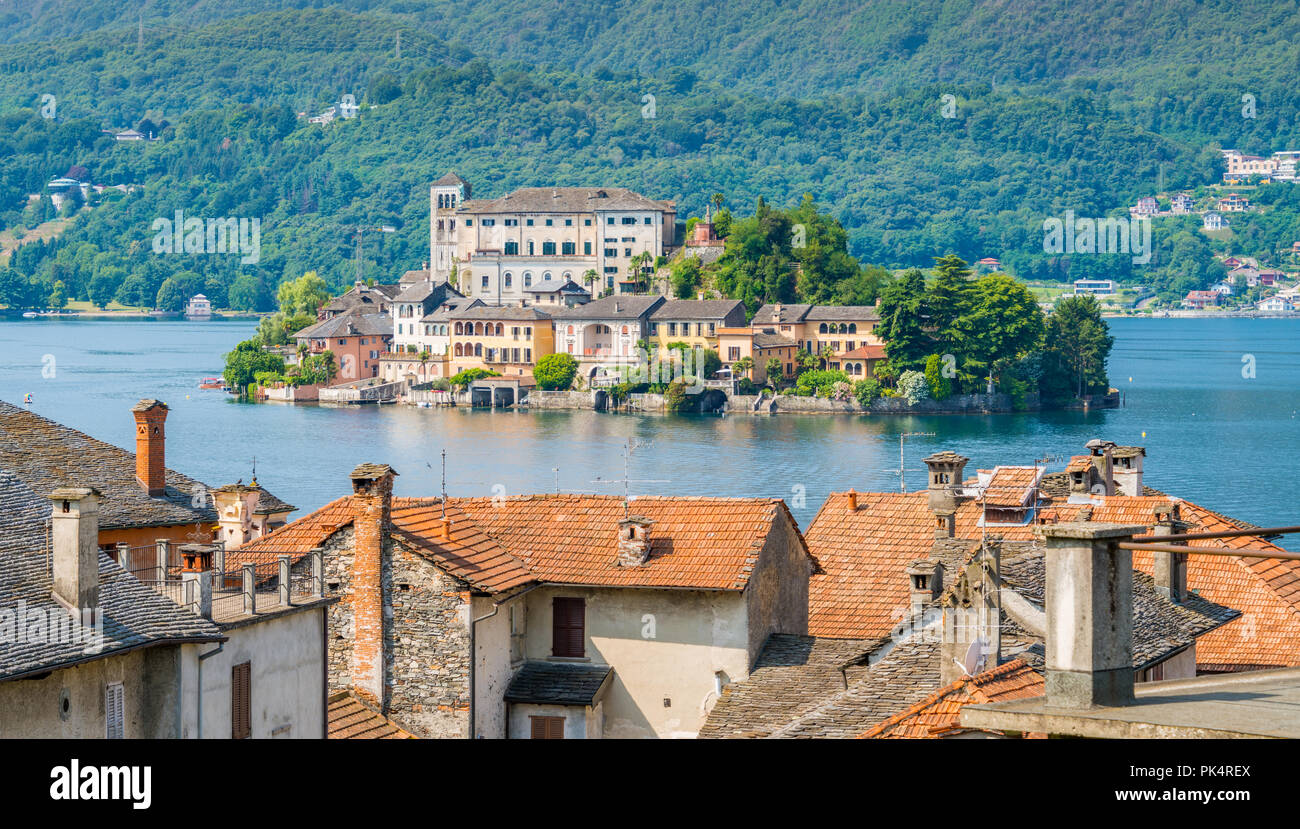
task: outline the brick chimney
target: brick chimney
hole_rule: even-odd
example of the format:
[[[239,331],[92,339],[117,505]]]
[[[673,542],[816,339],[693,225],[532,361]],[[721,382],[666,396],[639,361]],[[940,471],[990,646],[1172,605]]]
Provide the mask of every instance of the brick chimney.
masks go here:
[[[169,409],[165,403],[152,399],[143,399],[132,408],[136,426],[136,478],[151,497],[165,495],[165,422]]]
[[[386,705],[385,682],[385,601],[383,591],[383,572],[387,563],[384,546],[391,519],[393,479],[398,474],[387,465],[368,463],[356,466],[350,476],[353,488],[354,553],[352,567],[352,610],[354,634],[351,658],[351,683],[359,695],[382,708]]]
[[[70,610],[92,611],[98,607],[99,579],[98,546],[98,502],[101,495],[96,489],[85,487],[66,487],[55,489],[49,496],[53,504],[51,520],[51,535],[53,582],[53,598]]]
[[[1172,602],[1180,604],[1188,598],[1187,583],[1187,565],[1188,557],[1186,553],[1154,552],[1154,578],[1156,591]],[[1179,519],[1178,504],[1161,504],[1154,509],[1154,522],[1151,535],[1158,536],[1168,536],[1175,533],[1175,525]]]
[[[944,451],[932,455],[924,459],[928,469],[928,503],[935,516],[935,538],[950,538],[955,536],[955,515],[957,508],[957,490],[961,486],[964,467],[970,460],[952,451]]]
[[[1132,643],[1133,605],[1132,553],[1116,546],[1147,530],[1144,526],[1071,522],[1041,527],[1045,542],[1046,690],[1047,705],[1056,708],[1081,709],[1130,704],[1134,698],[1134,676]]]
[[[654,521],[643,516],[629,515],[619,522],[617,565],[624,567],[634,567],[644,565],[648,559],[650,550],[648,531]]]

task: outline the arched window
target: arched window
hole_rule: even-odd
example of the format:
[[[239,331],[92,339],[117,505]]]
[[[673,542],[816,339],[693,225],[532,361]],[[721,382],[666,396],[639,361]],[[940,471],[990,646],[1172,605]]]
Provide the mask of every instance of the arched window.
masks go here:
[[[569,325],[568,327],[567,325],[567,335],[572,336],[574,333],[574,327],[573,325]]]
[[[512,285],[512,274],[508,273],[504,273],[504,286],[509,289]]]
[[[474,336],[481,336],[483,332],[482,329],[482,322],[474,323],[474,328],[472,332]]]
[[[460,343],[456,343],[454,347],[454,354],[457,358],[462,356],[462,346]]]
[[[819,327],[819,333],[828,333],[828,328],[826,323],[822,323]]]
[[[478,357],[482,357],[482,346],[478,343],[474,343],[474,356]]]
[[[525,287],[531,287],[532,283],[532,276],[531,272],[525,272],[523,276],[523,283]]]
[[[857,333],[857,328],[856,323],[850,323],[848,333],[855,334]]]
[[[495,331],[495,335],[499,337],[502,336],[504,331],[503,324],[497,322]]]
[[[543,281],[549,282],[552,278],[552,274],[549,272],[544,272],[542,276]]]
[[[461,322],[457,322],[454,327],[454,331],[455,335],[463,335],[463,326]]]
[[[629,328],[626,324],[622,328],[622,332],[620,332],[624,335],[628,335],[629,333]]]

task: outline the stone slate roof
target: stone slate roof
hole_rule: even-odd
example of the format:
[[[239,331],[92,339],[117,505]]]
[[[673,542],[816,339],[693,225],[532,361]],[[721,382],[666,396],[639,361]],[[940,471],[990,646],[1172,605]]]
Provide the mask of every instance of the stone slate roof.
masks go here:
[[[1239,617],[1241,611],[1212,602],[1194,594],[1181,604],[1175,604],[1157,593],[1153,578],[1144,572],[1135,572],[1133,578],[1133,637],[1134,669],[1141,670],[1193,644],[1201,636]],[[1004,543],[1001,573],[1004,589],[1009,587],[1041,609],[1045,600],[1045,560],[1039,547],[1031,543]]]
[[[197,489],[212,490],[207,485],[169,468],[165,470],[166,495],[151,497],[136,479],[136,457],[133,453],[4,401],[0,401],[0,471],[9,471],[42,497],[63,485],[91,486],[100,492],[99,519],[101,530],[216,522],[217,516],[210,493],[201,507],[193,507],[193,494]],[[257,514],[291,512],[297,509],[262,487]]]
[[[328,699],[327,722],[327,739],[416,739],[417,738],[365,703],[349,690],[332,694]]]
[[[452,320],[528,321],[550,321],[551,317],[548,312],[536,307],[500,306],[489,306],[480,304],[452,312],[448,318]]]
[[[691,320],[709,321],[720,320],[726,325],[744,325],[744,304],[738,300],[667,300],[651,313],[651,319],[668,321]]]
[[[556,310],[552,315],[557,321],[614,319],[633,320],[652,313],[660,304],[666,301],[663,296],[620,295],[602,298],[583,305]]]
[[[319,339],[354,336],[393,336],[393,319],[386,313],[375,313],[353,314],[349,313],[318,322],[294,334],[294,339],[304,339],[315,338]]]
[[[779,318],[776,312],[777,305],[773,304],[763,304],[757,311],[751,321],[751,325],[785,323],[789,324],[801,322],[813,306],[806,304],[781,304]]]
[[[838,321],[879,321],[879,316],[877,310],[874,306],[841,306],[813,305],[804,318],[805,322]]]
[[[50,636],[14,637],[33,641],[0,641],[0,680],[49,671],[122,652],[155,645],[220,641],[224,638],[214,624],[185,609],[141,583],[101,552],[99,556],[99,605],[104,621],[102,650],[87,654],[87,641],[37,642]],[[46,524],[53,504],[10,472],[0,470],[0,515],[4,515],[4,528],[0,536],[0,593],[7,607],[24,607],[27,612],[41,611],[46,619],[68,612],[52,598],[53,582],[47,565]]]
[[[609,666],[571,663],[558,663],[529,661],[511,679],[504,695],[505,702],[518,703],[573,705],[589,706],[593,704],[602,687],[614,671]]]
[[[479,298],[471,299],[459,297],[447,300],[433,311],[421,318],[420,322],[436,322],[441,323],[451,321],[453,312],[485,305]]]
[[[94,487],[102,494],[99,509],[100,527],[109,529],[216,522],[217,516],[209,498],[200,509],[192,506],[193,493],[206,485],[171,469],[165,471],[166,495],[151,498],[136,479],[136,459],[134,454],[4,401],[0,401],[0,471],[12,474],[41,496],[67,485]]]
[[[427,279],[404,286],[404,290],[394,297],[393,303],[424,303],[432,298],[432,304],[436,305],[453,298],[463,298],[462,294],[446,282],[427,280]]]
[[[747,680],[726,686],[698,734],[699,738],[766,737],[806,709],[845,687],[844,669],[864,658],[888,639],[829,639],[793,634],[771,634],[765,644]]]
[[[537,293],[541,294],[558,293],[577,295],[590,295],[590,292],[580,286],[571,279],[567,279],[562,283],[558,280],[543,280],[530,287],[526,287],[522,290],[527,293]]]
[[[469,186],[466,181],[453,171],[450,171],[435,181],[433,182],[433,186],[449,186],[454,185]]]
[[[492,213],[587,213],[598,211],[675,211],[675,204],[670,201],[655,201],[625,188],[547,187],[519,188],[496,199],[467,200],[458,207],[457,212],[463,214]]]
[[[753,334],[752,342],[754,346],[761,348],[796,347],[798,343],[793,339],[777,334],[760,331]]]

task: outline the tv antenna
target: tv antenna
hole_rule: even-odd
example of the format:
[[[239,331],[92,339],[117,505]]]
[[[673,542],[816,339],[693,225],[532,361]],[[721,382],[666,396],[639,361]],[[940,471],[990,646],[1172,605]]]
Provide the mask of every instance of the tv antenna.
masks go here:
[[[623,505],[625,518],[630,514],[629,502],[630,498],[629,483],[669,483],[669,479],[630,479],[630,459],[632,452],[636,449],[651,445],[650,441],[640,441],[636,439],[628,439],[623,448],[624,462],[624,474],[622,479],[604,479],[598,476],[592,483],[601,485],[622,484],[624,491]]]
[[[899,435],[900,464],[898,469],[898,473],[900,481],[900,493],[906,493],[905,476],[905,471],[920,471],[919,469],[913,470],[907,470],[905,466],[904,446],[907,438],[912,437],[935,436],[937,433],[927,432],[904,432]]]

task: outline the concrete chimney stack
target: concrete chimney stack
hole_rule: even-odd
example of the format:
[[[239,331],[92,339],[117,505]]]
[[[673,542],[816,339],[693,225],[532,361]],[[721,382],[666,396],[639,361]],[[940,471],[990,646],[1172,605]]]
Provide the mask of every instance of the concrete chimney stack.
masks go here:
[[[385,598],[383,594],[383,573],[386,565],[385,542],[391,522],[392,490],[396,472],[388,465],[368,463],[357,466],[350,475],[354,493],[352,497],[353,510],[354,550],[352,568],[352,609],[354,634],[350,667],[353,687],[360,695],[381,708],[386,706],[385,682]]]
[[[1156,591],[1172,602],[1180,604],[1188,598],[1187,581],[1187,569],[1188,555],[1184,553],[1154,552],[1154,578]],[[1155,508],[1152,536],[1168,536],[1175,534],[1175,525],[1178,521],[1178,504],[1165,504]]]
[[[1133,577],[1131,552],[1116,545],[1146,532],[1147,527],[1087,522],[1072,522],[1043,526],[1041,530],[1045,541],[1046,689],[1047,704],[1053,708],[1080,709],[1131,704],[1134,698],[1134,677],[1132,639]]]
[[[169,409],[165,403],[152,399],[143,399],[131,409],[136,423],[136,478],[151,497],[163,496],[166,492],[165,471],[165,422]]]
[[[51,528],[53,595],[58,602],[73,611],[92,611],[98,607],[99,577],[98,546],[98,504],[100,493],[91,487],[65,487],[54,490],[49,496],[53,504]]]

